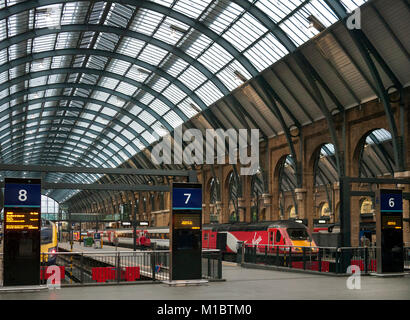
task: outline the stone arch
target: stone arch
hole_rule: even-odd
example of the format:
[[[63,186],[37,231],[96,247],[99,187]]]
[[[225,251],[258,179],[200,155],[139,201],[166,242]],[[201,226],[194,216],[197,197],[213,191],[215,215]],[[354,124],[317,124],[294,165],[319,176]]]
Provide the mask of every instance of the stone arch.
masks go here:
[[[394,175],[395,165],[394,155],[392,154],[390,160],[389,155],[386,151],[387,144],[391,144],[392,135],[389,130],[383,127],[378,127],[365,131],[363,135],[358,140],[355,146],[352,157],[352,176],[375,176],[387,174]],[[369,158],[369,153],[375,153]],[[379,172],[378,167],[382,167]],[[372,169],[373,165],[376,170]]]

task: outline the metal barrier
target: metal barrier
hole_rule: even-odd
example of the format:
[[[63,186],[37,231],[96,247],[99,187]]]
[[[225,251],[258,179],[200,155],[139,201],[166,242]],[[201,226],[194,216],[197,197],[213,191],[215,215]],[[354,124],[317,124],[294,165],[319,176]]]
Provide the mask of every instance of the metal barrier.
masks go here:
[[[40,284],[44,285],[49,284],[62,285],[79,285],[93,283],[111,283],[120,284],[141,281],[150,281],[152,282],[169,280],[169,251],[112,251],[88,252],[70,252],[42,253],[40,261]],[[216,280],[222,279],[222,256],[220,250],[204,250],[202,253],[202,267],[203,279]],[[0,271],[2,268],[2,254],[0,254]]]
[[[345,247],[341,248],[331,247],[313,247],[269,245],[260,244],[256,245],[246,244],[240,248],[243,254],[242,262],[270,265],[296,269],[342,274],[346,272],[348,266],[352,265],[356,265],[360,267],[360,271],[365,274],[377,271],[376,247]],[[405,262],[404,263],[404,268],[410,268],[410,248],[405,246],[404,251]]]

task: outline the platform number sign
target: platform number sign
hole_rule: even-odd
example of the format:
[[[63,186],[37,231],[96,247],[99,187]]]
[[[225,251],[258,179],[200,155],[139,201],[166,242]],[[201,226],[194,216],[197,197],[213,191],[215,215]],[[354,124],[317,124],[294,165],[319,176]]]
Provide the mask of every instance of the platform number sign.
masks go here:
[[[14,183],[6,183],[5,192],[5,204],[4,202],[5,207],[16,207],[14,206],[23,207],[40,207],[41,203],[41,184],[36,184]]]
[[[202,188],[193,188],[189,186],[182,186],[180,187],[173,188],[172,199],[172,206],[174,210],[202,210]]]
[[[393,192],[396,190],[385,190],[385,192],[381,192],[380,195],[380,208],[382,212],[402,212],[403,210],[402,200],[402,196],[401,192]]]

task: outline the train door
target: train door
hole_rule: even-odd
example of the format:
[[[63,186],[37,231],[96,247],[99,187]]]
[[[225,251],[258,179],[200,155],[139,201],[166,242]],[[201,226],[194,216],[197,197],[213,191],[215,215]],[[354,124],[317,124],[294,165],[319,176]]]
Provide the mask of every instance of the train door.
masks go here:
[[[271,252],[275,249],[273,249],[274,247],[274,237],[275,233],[274,229],[268,229],[268,251]]]
[[[227,237],[227,233],[223,232],[218,232],[217,234],[216,245],[216,249],[218,249],[224,252],[226,251]]]
[[[284,242],[284,238],[280,231],[280,229],[275,229],[275,236],[274,241],[276,246],[280,246],[275,248],[280,251],[279,252],[283,251],[284,249],[283,245],[285,244]]]
[[[203,230],[203,239],[202,248],[210,249],[208,248],[210,248],[210,231],[212,230]]]

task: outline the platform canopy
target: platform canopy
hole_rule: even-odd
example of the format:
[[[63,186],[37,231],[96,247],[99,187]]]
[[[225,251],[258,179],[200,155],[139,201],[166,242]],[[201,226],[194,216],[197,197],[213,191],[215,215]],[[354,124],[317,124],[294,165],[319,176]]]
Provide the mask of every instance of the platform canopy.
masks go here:
[[[263,139],[283,134],[287,136],[291,154],[294,154],[291,134],[303,126],[325,118],[330,131],[334,130],[333,116],[381,95],[361,46],[373,47],[379,61],[377,65],[384,83],[394,91],[410,83],[408,44],[409,24],[408,3],[404,0],[387,1],[341,0],[169,0],[147,1],[130,0],[108,1],[75,1],[65,0],[8,1],[0,0],[0,163],[115,168],[120,167],[182,169],[188,165],[153,165],[149,151],[155,143],[178,127],[203,129],[210,128],[259,128]],[[48,173],[45,177],[47,182],[92,183],[114,182],[116,178],[109,175],[80,173]],[[362,4],[362,32],[357,37],[345,26],[346,18]],[[47,194],[58,201],[66,201],[80,190],[53,190]],[[140,176],[127,178],[128,183],[159,183],[157,178]],[[3,175],[25,177],[24,172],[3,172]]]

